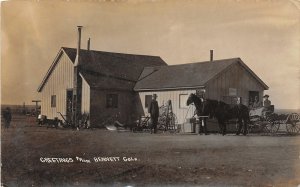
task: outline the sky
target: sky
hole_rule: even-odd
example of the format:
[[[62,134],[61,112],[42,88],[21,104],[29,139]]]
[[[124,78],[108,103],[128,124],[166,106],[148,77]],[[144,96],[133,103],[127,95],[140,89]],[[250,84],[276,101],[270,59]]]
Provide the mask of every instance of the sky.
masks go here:
[[[34,104],[30,101],[40,97],[37,91],[38,87],[61,47],[76,47],[77,41],[77,25],[82,25],[82,48],[86,48],[86,41],[91,37],[91,49],[94,50],[159,56],[170,65],[205,61],[209,60],[209,50],[214,49],[214,59],[223,59],[239,57],[270,87],[265,93],[270,95],[270,99],[276,108],[287,109],[300,109],[300,0],[281,0],[198,0],[132,0],[124,1],[120,0],[108,1],[97,0],[75,1],[14,1],[1,2],[1,104]]]

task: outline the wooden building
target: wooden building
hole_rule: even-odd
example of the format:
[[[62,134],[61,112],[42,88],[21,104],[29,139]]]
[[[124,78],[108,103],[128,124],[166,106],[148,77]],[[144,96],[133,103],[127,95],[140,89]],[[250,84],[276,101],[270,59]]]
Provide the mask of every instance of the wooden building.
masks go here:
[[[145,68],[134,88],[134,91],[139,92],[143,111],[147,115],[147,106],[152,94],[156,93],[158,96],[157,100],[160,106],[164,105],[169,100],[171,100],[173,111],[177,117],[178,123],[183,123],[185,119],[191,117],[194,113],[194,108],[186,106],[186,102],[189,94],[198,92],[205,94],[205,98],[223,101],[229,104],[235,103],[236,97],[241,97],[243,104],[248,105],[253,100],[255,96],[262,99],[264,91],[269,88],[240,58],[234,58],[230,59],[218,60],[212,61],[169,66],[153,67],[149,67]]]
[[[136,92],[133,89],[140,75],[145,67],[154,66],[163,66],[167,65],[160,57],[156,56],[137,55],[129,54],[115,53],[81,49],[80,53],[78,69],[79,73],[78,77],[80,90],[80,114],[86,113],[89,114],[91,124],[97,126],[108,116],[118,115],[120,121],[126,123],[131,121],[131,118],[137,118],[133,114],[137,114],[135,105],[138,97]],[[68,120],[72,120],[72,113],[74,109],[74,98],[73,94],[74,86],[74,65],[77,53],[75,48],[67,48],[63,47],[59,51],[50,68],[44,78],[38,89],[41,94],[41,113],[51,119],[57,117],[62,119],[59,112],[66,116]]]

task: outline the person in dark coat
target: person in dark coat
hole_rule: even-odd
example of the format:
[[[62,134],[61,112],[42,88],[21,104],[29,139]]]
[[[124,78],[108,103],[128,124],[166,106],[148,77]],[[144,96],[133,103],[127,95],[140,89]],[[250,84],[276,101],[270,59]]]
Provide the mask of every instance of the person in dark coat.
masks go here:
[[[264,107],[262,112],[265,117],[268,115],[272,114],[274,112],[274,108],[272,107],[271,102],[268,98],[269,98],[269,95],[264,95],[266,96],[263,96],[264,101],[263,102],[263,107]]]
[[[267,108],[271,106],[271,101],[267,98],[269,98],[269,95],[266,95],[262,97],[264,98],[263,105],[266,109]]]
[[[238,130],[236,134],[237,135],[239,135],[241,132],[243,126],[243,135],[246,135],[247,133],[247,122],[244,122],[244,124],[241,117],[240,117],[242,113],[242,102],[240,97],[237,97],[237,103],[235,107],[236,113],[237,111],[238,121]]]
[[[208,116],[208,112],[204,109],[207,109],[207,102],[204,98],[204,96],[202,96],[200,97],[201,101],[201,107],[199,111],[197,111],[197,115],[200,116]],[[206,117],[200,117],[199,119],[200,125],[200,129],[199,127],[200,132],[198,133],[205,133],[203,134],[208,135],[207,130],[207,128]]]
[[[151,104],[150,102],[150,106],[148,110],[148,111],[150,114],[152,124],[151,131],[151,133],[153,128],[155,134],[157,131],[157,126],[158,122],[159,112],[158,102],[156,101],[157,97],[157,95],[155,94],[153,94]]]
[[[4,122],[5,128],[9,128],[12,117],[11,112],[9,107],[7,107],[5,111],[3,113]]]

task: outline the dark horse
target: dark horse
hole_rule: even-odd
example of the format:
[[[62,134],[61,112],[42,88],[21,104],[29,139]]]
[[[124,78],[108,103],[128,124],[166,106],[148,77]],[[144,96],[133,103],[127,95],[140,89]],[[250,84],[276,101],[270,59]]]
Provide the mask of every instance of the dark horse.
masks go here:
[[[197,112],[198,117],[200,115],[198,114],[210,116],[210,118],[211,118],[215,117],[218,121],[220,131],[224,136],[226,133],[226,124],[228,124],[230,119],[237,119],[239,124],[239,126],[238,130],[236,134],[240,134],[242,128],[242,124],[244,124],[244,130],[243,134],[246,135],[247,133],[247,127],[250,120],[249,115],[249,110],[246,106],[241,104],[237,104],[233,106],[227,104],[221,101],[212,100],[208,99],[203,102],[201,100],[199,97],[192,93],[189,97],[187,101],[187,106],[194,102]]]

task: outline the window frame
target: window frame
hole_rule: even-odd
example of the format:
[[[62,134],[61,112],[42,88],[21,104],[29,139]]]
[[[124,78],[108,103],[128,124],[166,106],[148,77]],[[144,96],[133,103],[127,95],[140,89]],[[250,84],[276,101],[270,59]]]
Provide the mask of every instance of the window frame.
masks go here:
[[[185,106],[181,106],[181,105],[182,100],[181,102],[182,98],[181,96],[187,96],[187,97],[185,102],[185,104],[188,98],[188,95],[190,94],[179,94],[179,108],[182,109],[186,109],[189,107],[185,105],[187,104],[183,105]]]
[[[238,89],[236,88],[231,87],[229,88],[228,89],[228,96],[238,96]]]
[[[51,99],[50,104],[51,104],[51,108],[56,108],[56,95],[51,95]]]
[[[144,105],[145,103],[145,108],[148,108],[150,106],[152,99],[152,95],[145,95],[145,101]],[[150,100],[147,100],[147,96],[149,98],[150,96]],[[147,101],[148,101],[148,102],[147,103]],[[149,101],[150,101],[150,102],[149,103]]]

